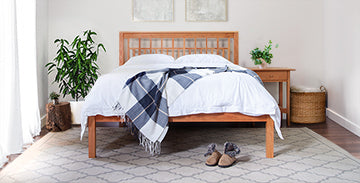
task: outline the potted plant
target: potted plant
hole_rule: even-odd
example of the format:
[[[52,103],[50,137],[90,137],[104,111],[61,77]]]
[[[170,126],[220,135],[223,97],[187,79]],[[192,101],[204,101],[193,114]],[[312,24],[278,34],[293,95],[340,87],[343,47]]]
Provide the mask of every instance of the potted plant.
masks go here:
[[[258,48],[256,48],[250,52],[251,58],[254,62],[255,65],[259,65],[260,68],[265,68],[266,66],[266,64],[271,64],[271,59],[273,58],[273,54],[271,53],[270,52],[272,48],[272,42],[270,39],[267,46],[266,44],[265,47],[263,51]],[[276,49],[278,46],[278,44],[276,44],[275,47]]]
[[[55,92],[51,92],[49,96],[49,97],[53,102],[54,105],[59,104],[59,97],[60,95]]]
[[[102,43],[96,44],[92,37],[98,34],[90,30],[88,30],[83,33],[83,36],[77,35],[74,39],[71,44],[65,39],[56,39],[54,42],[58,48],[56,57],[45,66],[48,68],[48,75],[53,71],[57,72],[53,81],[59,84],[60,93],[64,96],[69,95],[76,101],[70,101],[73,119],[73,123],[77,123],[80,122],[80,118],[81,108],[83,102],[79,101],[80,97],[85,98],[91,88],[97,79],[98,77],[98,71],[99,67],[96,63],[100,49],[106,52],[105,48]]]

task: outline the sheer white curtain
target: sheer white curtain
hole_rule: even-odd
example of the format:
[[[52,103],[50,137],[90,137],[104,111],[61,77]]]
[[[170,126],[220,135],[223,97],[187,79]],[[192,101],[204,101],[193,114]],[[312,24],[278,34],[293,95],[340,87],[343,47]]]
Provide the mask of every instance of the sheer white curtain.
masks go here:
[[[22,146],[33,141],[32,137],[39,134],[41,122],[39,116],[37,87],[36,70],[36,4],[35,0],[0,0],[0,91],[0,168],[7,160],[6,156],[10,154],[17,153],[22,151]]]
[[[37,84],[36,41],[36,0],[16,0],[17,32],[18,48],[20,88],[21,113],[23,134],[24,139],[24,143],[31,143],[33,140],[33,136],[38,135],[40,132],[41,125],[38,104],[38,88]]]

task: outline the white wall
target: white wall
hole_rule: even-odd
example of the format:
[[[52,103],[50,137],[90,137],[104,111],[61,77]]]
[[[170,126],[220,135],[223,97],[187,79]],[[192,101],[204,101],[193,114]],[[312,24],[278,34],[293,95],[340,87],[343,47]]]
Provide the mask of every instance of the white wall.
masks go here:
[[[101,68],[100,73],[106,73],[118,66],[118,31],[239,31],[239,59],[240,65],[247,66],[253,66],[249,54],[250,50],[258,46],[262,48],[265,43],[270,39],[281,46],[273,51],[274,57],[272,66],[289,67],[295,68],[298,70],[292,73],[292,83],[319,87],[323,73],[323,18],[323,5],[322,0],[228,0],[228,22],[185,22],[185,0],[174,0],[174,22],[132,22],[131,0],[108,0],[104,1],[96,0],[49,0],[49,6],[48,30],[49,35],[48,39],[49,43],[48,58],[50,61],[55,57],[56,48],[53,42],[56,38],[64,38],[71,40],[78,34],[87,29],[92,29],[98,33],[97,41],[102,41],[107,49],[107,54],[101,54],[98,61]],[[49,80],[49,91],[58,91],[56,84],[50,86],[53,79],[50,75]]]
[[[47,14],[48,8],[48,0],[36,0],[36,21],[37,53],[37,71],[38,85],[39,103],[40,115],[42,116],[46,115],[45,106],[48,101],[48,78],[46,69],[43,68],[48,61],[48,12]]]
[[[360,0],[324,0],[324,53],[325,83],[328,90],[328,97],[329,101],[328,114],[329,117],[356,134],[360,137],[360,112],[359,108],[360,100],[360,20]]]
[[[228,0],[228,22],[185,22],[185,0],[174,0],[174,22],[131,22],[131,1],[111,0],[104,1],[94,0],[52,0],[48,2],[48,11],[46,11],[47,0],[38,0],[40,9],[38,17],[38,48],[39,68],[43,66],[47,59],[52,60],[55,55],[56,48],[53,42],[56,38],[64,38],[71,40],[76,35],[87,29],[92,29],[98,33],[97,40],[103,42],[107,49],[107,54],[101,54],[98,61],[101,68],[100,73],[107,73],[118,65],[118,31],[239,31],[239,61],[242,66],[254,66],[250,60],[249,51],[256,47],[262,47],[270,39],[281,46],[273,51],[274,57],[272,66],[291,67],[297,69],[292,74],[292,85],[305,85],[317,88],[323,81],[329,92],[329,103],[328,116],[355,133],[360,135],[360,116],[358,104],[360,103],[360,72],[356,71],[360,69],[360,57],[357,53],[360,48],[360,1],[355,0]],[[45,70],[39,73],[40,92],[42,96],[40,106],[47,102]],[[48,82],[50,91],[58,91],[57,86],[49,84],[54,80],[51,75]],[[271,90],[276,92],[276,85],[266,85]],[[44,42],[48,42],[48,54],[43,51],[47,49]],[[44,37],[48,32],[48,38]],[[48,25],[48,30],[44,27]]]

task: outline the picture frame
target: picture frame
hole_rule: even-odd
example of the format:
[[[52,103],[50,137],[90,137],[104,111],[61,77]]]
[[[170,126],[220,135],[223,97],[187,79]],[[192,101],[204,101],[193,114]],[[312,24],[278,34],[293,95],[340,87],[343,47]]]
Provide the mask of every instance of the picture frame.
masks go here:
[[[172,22],[174,18],[173,19],[174,9],[174,1],[172,0],[132,0],[132,20],[135,22]]]
[[[228,18],[228,4],[227,0],[187,0],[185,1],[186,5],[185,20],[188,22],[226,22]]]

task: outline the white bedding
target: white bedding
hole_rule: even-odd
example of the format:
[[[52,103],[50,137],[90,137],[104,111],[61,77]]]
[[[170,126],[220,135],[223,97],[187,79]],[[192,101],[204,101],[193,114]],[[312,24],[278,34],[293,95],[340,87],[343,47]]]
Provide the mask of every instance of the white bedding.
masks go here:
[[[205,113],[238,112],[248,115],[255,116],[269,114],[275,123],[275,128],[280,138],[283,138],[280,129],[280,111],[277,103],[274,99],[258,81],[246,74],[232,72],[234,73],[221,73],[207,76],[198,80],[193,84],[169,106],[169,116],[179,116],[192,114]],[[113,110],[113,108],[116,104],[122,89],[127,79],[142,71],[159,69],[171,67],[175,67],[180,68],[189,64],[169,63],[171,64],[159,64],[140,66],[142,65],[128,65],[120,66],[111,73],[103,75],[99,78],[86,98],[82,112],[82,119],[81,123],[82,129],[81,137],[87,127],[87,116],[97,115],[98,114],[106,116],[123,116],[125,111]],[[225,64],[234,69],[245,69],[237,65],[230,64]],[[206,67],[217,66],[224,66],[224,64],[217,64],[207,64]]]

